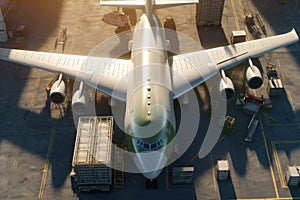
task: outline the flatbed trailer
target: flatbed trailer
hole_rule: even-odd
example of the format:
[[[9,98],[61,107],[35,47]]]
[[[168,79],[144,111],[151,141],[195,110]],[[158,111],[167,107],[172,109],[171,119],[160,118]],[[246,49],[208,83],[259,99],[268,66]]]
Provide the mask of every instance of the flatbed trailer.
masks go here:
[[[72,171],[71,175],[76,182],[80,191],[88,192],[93,190],[106,191],[110,191],[112,184],[112,148],[113,120],[113,116],[106,116],[102,117],[80,117],[78,125],[76,139],[73,156],[72,167]]]

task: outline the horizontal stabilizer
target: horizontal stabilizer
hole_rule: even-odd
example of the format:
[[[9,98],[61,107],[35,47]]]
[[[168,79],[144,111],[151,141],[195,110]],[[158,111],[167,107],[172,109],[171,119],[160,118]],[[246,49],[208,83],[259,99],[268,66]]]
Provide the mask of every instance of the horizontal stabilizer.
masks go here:
[[[144,8],[145,4],[145,0],[100,0],[100,5],[106,6],[110,6],[125,7],[140,8]]]
[[[144,8],[145,5],[147,0],[100,0],[100,5],[107,6],[127,7],[136,8]],[[162,8],[176,6],[188,4],[195,4],[199,2],[198,0],[154,0],[154,7],[157,8]]]
[[[197,0],[155,0],[155,5],[160,6],[166,5],[166,6],[170,5],[168,6],[177,5],[192,4],[196,4],[200,2]]]

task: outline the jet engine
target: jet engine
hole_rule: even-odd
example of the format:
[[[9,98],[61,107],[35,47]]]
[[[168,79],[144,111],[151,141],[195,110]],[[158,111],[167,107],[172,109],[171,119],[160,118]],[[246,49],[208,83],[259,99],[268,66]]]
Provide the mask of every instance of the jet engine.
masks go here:
[[[221,96],[223,100],[229,100],[233,98],[235,94],[235,91],[234,86],[231,80],[231,79],[226,76],[224,71],[222,69],[221,71],[221,75],[222,77],[219,84],[219,89]]]
[[[79,88],[73,95],[72,100],[72,109],[75,113],[80,114],[82,114],[86,112],[88,104],[88,96],[86,91],[85,91],[83,82],[81,80]]]
[[[247,85],[252,89],[256,89],[260,88],[263,83],[263,79],[260,70],[254,65],[253,64],[251,59],[249,59],[248,62],[249,62],[249,66],[246,70],[245,76],[246,78]]]
[[[62,104],[65,100],[66,95],[65,94],[66,87],[64,82],[63,80],[63,76],[64,75],[60,74],[58,79],[52,86],[50,91],[49,96],[52,102],[56,104]]]

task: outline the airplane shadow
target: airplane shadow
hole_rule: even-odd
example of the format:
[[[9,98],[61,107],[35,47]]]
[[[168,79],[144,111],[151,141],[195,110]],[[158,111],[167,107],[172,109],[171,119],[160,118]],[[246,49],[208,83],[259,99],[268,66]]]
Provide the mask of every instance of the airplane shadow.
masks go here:
[[[73,125],[73,120],[68,113],[63,117],[58,119],[51,118],[50,107],[50,103],[45,97],[45,105],[39,113],[19,107],[22,92],[32,69],[4,62],[1,62],[0,68],[2,72],[0,75],[1,83],[0,90],[3,95],[0,100],[2,104],[1,115],[1,128],[0,141],[7,140],[25,150],[44,159],[47,157],[47,147],[49,144],[49,139],[53,136],[53,150],[50,156],[52,183],[54,188],[59,188],[64,185],[66,177],[70,174],[71,159],[75,137],[74,128],[69,128]],[[8,30],[12,30],[14,26],[25,25],[26,27],[22,35],[16,35],[9,39],[7,43],[2,43],[0,47],[13,48],[21,48],[33,50],[38,50],[44,44],[48,37],[56,31],[60,16],[62,5],[62,1],[58,0],[50,1],[38,1],[30,0],[26,1],[16,0],[11,9],[5,17],[5,22]],[[23,38],[21,47],[16,39]],[[36,95],[41,95],[46,96],[46,92]],[[19,135],[23,135],[21,140]],[[45,84],[40,87],[45,87]],[[25,101],[28,102],[27,98]],[[35,110],[34,106],[32,109]]]

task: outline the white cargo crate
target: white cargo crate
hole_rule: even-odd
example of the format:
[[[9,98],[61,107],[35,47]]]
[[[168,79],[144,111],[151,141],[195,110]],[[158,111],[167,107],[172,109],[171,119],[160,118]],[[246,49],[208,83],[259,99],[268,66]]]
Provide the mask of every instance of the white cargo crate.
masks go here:
[[[245,42],[246,40],[246,32],[243,30],[240,30],[236,31],[232,31],[232,34],[230,40],[231,40],[231,44],[237,44],[235,43]]]
[[[288,166],[288,168],[286,176],[286,181],[289,187],[290,186],[298,186],[299,182],[300,182],[299,167],[295,166]]]
[[[217,178],[219,181],[223,181],[228,179],[230,169],[228,160],[218,160],[217,163],[216,167],[217,173]]]
[[[75,180],[76,180],[80,190],[85,191],[96,190],[109,191],[112,183],[112,178],[111,159],[112,151],[111,147],[113,128],[113,117],[109,116],[103,117],[80,117],[79,120],[73,158],[72,166],[75,173]]]

